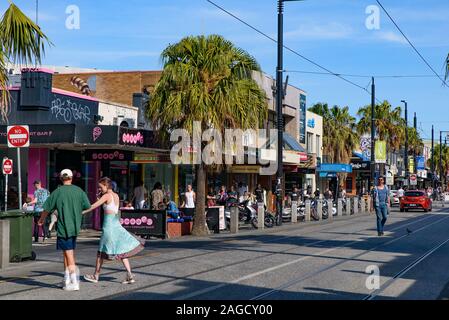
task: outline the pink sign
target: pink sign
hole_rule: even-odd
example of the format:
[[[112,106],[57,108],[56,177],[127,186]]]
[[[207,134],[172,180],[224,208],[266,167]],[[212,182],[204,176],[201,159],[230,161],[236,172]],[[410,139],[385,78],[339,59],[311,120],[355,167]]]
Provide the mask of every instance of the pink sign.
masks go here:
[[[122,138],[123,143],[128,144],[142,144],[144,143],[144,139],[143,135],[139,132],[136,134],[123,133]]]

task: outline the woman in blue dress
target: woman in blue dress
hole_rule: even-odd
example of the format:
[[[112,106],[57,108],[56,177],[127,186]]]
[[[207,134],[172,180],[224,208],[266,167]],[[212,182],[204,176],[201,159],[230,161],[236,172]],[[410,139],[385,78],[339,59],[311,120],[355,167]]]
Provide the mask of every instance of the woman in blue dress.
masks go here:
[[[99,182],[99,188],[102,195],[100,199],[92,205],[90,209],[83,211],[83,215],[103,205],[104,213],[103,233],[101,237],[97,256],[95,272],[93,275],[85,275],[84,280],[95,283],[99,282],[99,276],[104,259],[111,260],[121,260],[127,272],[126,279],[121,283],[126,284],[130,284],[135,282],[135,278],[131,271],[130,263],[128,258],[135,255],[144,249],[144,244],[133,235],[123,228],[120,222],[118,214],[119,210],[119,196],[112,190],[112,181],[108,178],[102,178]]]

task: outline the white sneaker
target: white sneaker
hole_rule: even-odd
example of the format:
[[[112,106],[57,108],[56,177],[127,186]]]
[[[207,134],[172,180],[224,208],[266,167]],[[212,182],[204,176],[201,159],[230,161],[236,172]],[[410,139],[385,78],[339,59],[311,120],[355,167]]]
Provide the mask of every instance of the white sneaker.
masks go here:
[[[63,287],[63,290],[68,291],[79,291],[79,283],[71,283],[71,282],[67,284]]]

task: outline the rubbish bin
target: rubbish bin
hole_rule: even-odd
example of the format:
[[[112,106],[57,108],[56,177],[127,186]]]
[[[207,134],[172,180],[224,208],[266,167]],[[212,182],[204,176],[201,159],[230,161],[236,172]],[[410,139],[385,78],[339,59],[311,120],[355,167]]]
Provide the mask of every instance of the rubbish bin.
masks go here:
[[[9,211],[7,212],[0,212],[0,219],[6,219],[10,221],[10,262],[19,262],[26,259],[36,260],[36,255],[34,251],[32,251],[32,230],[33,212]]]

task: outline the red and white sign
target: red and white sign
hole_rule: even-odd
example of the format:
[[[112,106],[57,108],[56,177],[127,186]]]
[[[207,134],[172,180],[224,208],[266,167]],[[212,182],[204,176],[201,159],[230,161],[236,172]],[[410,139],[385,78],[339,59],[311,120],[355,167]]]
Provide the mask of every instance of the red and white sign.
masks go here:
[[[11,159],[5,158],[2,163],[2,171],[4,175],[11,175],[13,172],[13,161]]]
[[[7,129],[7,133],[8,147],[12,148],[16,148],[29,147],[30,143],[29,142],[29,126],[25,125],[17,125],[13,126],[8,126]]]

